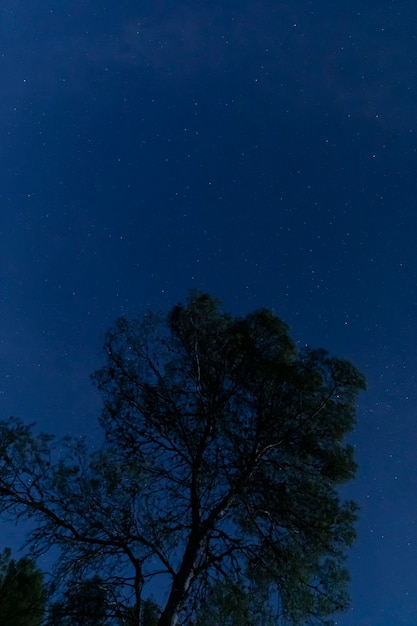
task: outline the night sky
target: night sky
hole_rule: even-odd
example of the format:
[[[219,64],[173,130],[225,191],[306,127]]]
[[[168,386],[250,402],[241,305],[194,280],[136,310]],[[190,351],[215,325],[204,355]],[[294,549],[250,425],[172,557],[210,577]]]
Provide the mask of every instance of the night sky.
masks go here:
[[[357,479],[342,491],[361,505],[357,544],[350,554],[352,609],[336,621],[341,626],[417,626],[417,254],[417,5],[415,1],[327,0],[154,0],[105,2],[101,0],[2,0],[0,10],[0,202],[1,264],[0,387],[1,417],[16,415],[50,433],[85,435],[93,446],[101,437],[97,424],[101,401],[88,376],[103,363],[101,349],[104,332],[119,315],[134,317],[150,308],[165,311],[186,297],[189,288],[197,288],[221,299],[226,310],[238,316],[266,306],[291,325],[293,339],[351,360],[366,376],[369,390],[359,398],[357,428],[352,437],[359,466]],[[0,548],[14,541],[14,531],[5,528]]]

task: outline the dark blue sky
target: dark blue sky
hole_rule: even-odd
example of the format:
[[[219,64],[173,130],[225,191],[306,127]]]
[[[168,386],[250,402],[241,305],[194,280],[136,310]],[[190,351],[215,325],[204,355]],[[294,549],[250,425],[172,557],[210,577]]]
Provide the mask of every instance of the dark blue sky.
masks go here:
[[[184,298],[192,286],[219,297],[228,311],[242,315],[260,306],[270,307],[291,326],[294,339],[351,359],[366,374],[369,390],[360,399],[357,430],[353,436],[359,467],[357,480],[345,490],[362,506],[357,545],[351,554],[352,610],[337,621],[340,626],[414,626],[417,622],[417,389],[417,265],[416,244],[417,222],[417,8],[414,1],[391,1],[223,0],[81,1],[70,3],[59,0],[2,0],[0,11],[0,199],[1,267],[0,384],[1,416],[17,415],[49,432],[100,437],[96,425],[101,403],[88,378],[100,365],[103,333],[118,315],[136,316],[148,308],[165,310]]]

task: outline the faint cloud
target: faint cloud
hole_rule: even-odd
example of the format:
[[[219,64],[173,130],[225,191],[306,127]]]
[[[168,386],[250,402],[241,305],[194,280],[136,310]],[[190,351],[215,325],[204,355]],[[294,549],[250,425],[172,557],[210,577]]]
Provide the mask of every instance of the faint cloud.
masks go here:
[[[1,77],[8,90],[1,107],[9,106],[15,100],[36,93],[36,97],[52,100],[60,93],[100,94],[101,87],[114,89],[114,84],[107,79],[118,71],[124,80],[137,81],[139,74],[155,75],[180,84],[191,77],[203,81],[208,77],[229,83],[234,89],[246,88],[237,97],[255,95],[254,89],[267,92],[273,102],[285,102],[290,107],[303,108],[314,107],[334,115],[374,118],[391,126],[415,126],[416,77],[413,62],[417,52],[412,16],[401,14],[390,5],[376,12],[370,9],[358,12],[353,5],[324,7],[322,3],[306,3],[302,0],[221,2],[214,0],[209,3],[157,0],[140,3],[133,14],[130,5],[129,10],[96,9],[96,3],[78,5],[69,12],[61,8],[54,21],[48,22],[51,11],[37,9],[37,16],[29,15],[24,0],[4,4],[1,13],[4,23],[3,61]]]
[[[228,47],[233,38],[234,22],[235,18],[228,10],[194,6],[192,7],[179,7],[171,11],[159,12],[126,21],[123,27],[122,45],[119,49],[117,60],[154,69],[171,69],[177,74],[187,74],[209,68],[218,69],[223,66],[229,54]]]

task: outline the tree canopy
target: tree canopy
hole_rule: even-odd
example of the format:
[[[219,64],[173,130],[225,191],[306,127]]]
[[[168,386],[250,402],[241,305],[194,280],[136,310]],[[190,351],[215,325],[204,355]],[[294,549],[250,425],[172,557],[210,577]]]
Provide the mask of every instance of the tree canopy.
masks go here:
[[[106,626],[110,623],[107,619],[108,607],[107,591],[100,578],[97,576],[78,582],[69,581],[66,588],[63,592],[59,601],[51,604],[48,611],[48,617],[47,626]]]
[[[226,599],[231,607],[244,591],[248,599],[277,597],[288,624],[313,624],[348,606],[348,574],[344,563],[347,549],[353,543],[357,508],[352,501],[340,501],[338,486],[353,478],[356,468],[351,447],[344,441],[355,425],[355,401],[364,384],[363,376],[348,361],[332,357],[324,350],[300,349],[290,337],[288,326],[269,310],[261,309],[240,318],[224,313],[216,299],[193,291],[185,304],[175,305],[166,318],[149,313],[136,320],[119,319],[105,336],[105,365],[92,376],[105,402],[100,420],[106,441],[99,451],[90,452],[80,439],[57,442],[45,435],[35,436],[31,428],[12,418],[0,424],[0,494],[5,514],[31,517],[35,527],[27,541],[35,556],[54,546],[61,549],[59,576],[81,579],[96,572],[111,595],[114,616],[141,625],[145,598],[156,583],[167,593],[158,616],[158,626],[171,626],[196,619],[209,599],[214,598],[225,581],[236,594]]]
[[[11,558],[11,550],[6,548],[0,555],[0,626],[39,626],[43,619],[45,600],[43,577],[42,573],[37,567],[33,560],[25,557],[16,561]]]

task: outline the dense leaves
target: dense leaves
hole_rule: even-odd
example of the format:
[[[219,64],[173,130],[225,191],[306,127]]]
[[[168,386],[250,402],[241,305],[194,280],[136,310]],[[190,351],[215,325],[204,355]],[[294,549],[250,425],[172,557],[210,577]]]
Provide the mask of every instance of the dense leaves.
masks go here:
[[[0,626],[37,626],[41,624],[44,612],[45,597],[43,581],[43,575],[32,560],[25,558],[16,561],[11,558],[11,552],[6,548],[0,556]]]
[[[98,576],[75,584],[70,584],[62,595],[61,600],[52,604],[49,611],[49,617],[47,626],[105,626],[110,623],[106,618],[108,606],[107,590]]]
[[[271,312],[263,309],[239,319],[223,313],[217,301],[204,294],[192,293],[186,305],[175,306],[166,320],[150,314],[138,321],[119,320],[105,337],[106,364],[93,377],[105,400],[100,422],[107,441],[100,451],[90,455],[82,444],[69,441],[55,446],[44,437],[36,438],[19,421],[4,423],[0,432],[0,489],[6,509],[13,515],[33,515],[37,526],[29,541],[36,554],[53,545],[63,548],[59,575],[82,578],[95,570],[111,591],[120,615],[133,615],[139,625],[149,582],[158,580],[168,595],[158,620],[159,626],[173,626],[179,621],[193,620],[225,579],[238,597],[243,584],[256,590],[256,597],[278,597],[281,609],[291,624],[313,622],[347,606],[347,573],[344,566],[345,552],[354,540],[355,504],[339,501],[337,486],[354,477],[355,467],[351,448],[342,441],[355,425],[355,398],[364,385],[363,378],[349,362],[331,357],[323,350],[299,350],[288,334],[288,327]]]

